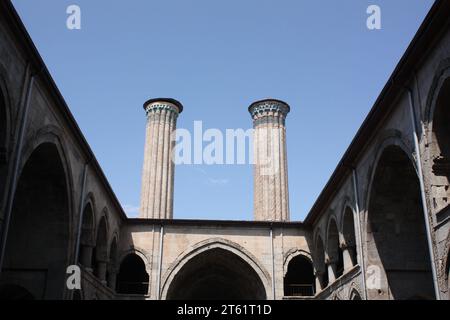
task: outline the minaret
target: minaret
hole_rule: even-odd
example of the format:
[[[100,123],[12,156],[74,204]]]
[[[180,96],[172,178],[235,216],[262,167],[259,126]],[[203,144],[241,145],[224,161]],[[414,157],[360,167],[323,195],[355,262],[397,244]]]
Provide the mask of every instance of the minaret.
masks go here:
[[[254,219],[258,221],[289,221],[290,217],[289,210],[288,182],[286,144],[286,138],[285,119],[290,110],[289,105],[282,101],[274,99],[266,99],[250,104],[249,111],[253,119],[254,135]]]
[[[147,101],[144,105],[147,117],[145,150],[144,153],[144,162],[142,174],[142,182],[140,216],[142,218],[169,219],[173,219],[174,164],[172,160],[172,153],[175,143],[174,137],[175,133],[177,116],[182,112],[183,108],[182,104],[176,100],[165,98],[160,98]]]

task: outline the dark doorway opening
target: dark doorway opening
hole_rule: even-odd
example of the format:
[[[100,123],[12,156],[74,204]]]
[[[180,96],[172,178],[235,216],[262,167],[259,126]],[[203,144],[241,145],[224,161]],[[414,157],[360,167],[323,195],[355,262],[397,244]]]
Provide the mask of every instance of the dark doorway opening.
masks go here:
[[[245,261],[240,257],[233,253],[227,250],[219,248],[214,248],[199,254],[186,263],[173,279],[168,290],[167,299],[172,300],[259,300],[267,299],[264,286],[255,270]]]
[[[117,277],[117,283],[116,292],[122,294],[126,294],[147,295],[148,291],[149,279],[149,275],[147,274],[144,261],[136,254],[128,254],[125,258],[121,264],[118,276]]]
[[[315,292],[315,280],[313,267],[311,262],[305,257],[300,254],[292,259],[289,263],[287,272],[284,278],[284,296],[314,296]]]
[[[23,168],[19,179],[14,199],[6,247],[5,257],[0,284],[17,284],[32,294],[37,299],[63,299],[64,293],[69,242],[69,216],[68,193],[65,171],[56,146],[49,143],[44,143],[37,148],[30,157]]]
[[[414,296],[434,298],[434,291],[425,225],[421,201],[419,182],[415,169],[410,159],[402,149],[396,146],[390,146],[384,150],[376,169],[371,192],[368,214],[368,253],[369,265],[377,266],[379,271],[380,290],[369,290],[369,297],[373,299],[409,299]]]

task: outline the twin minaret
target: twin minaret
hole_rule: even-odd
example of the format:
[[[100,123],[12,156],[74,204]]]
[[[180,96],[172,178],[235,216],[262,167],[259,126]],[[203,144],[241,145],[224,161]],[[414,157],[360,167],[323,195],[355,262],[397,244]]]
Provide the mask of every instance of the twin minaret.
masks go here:
[[[275,99],[266,99],[250,104],[249,111],[253,120],[254,134],[253,138],[254,186],[254,219],[258,221],[289,221],[289,204],[287,167],[285,119],[290,110],[289,104]],[[147,116],[146,138],[142,176],[142,184],[140,218],[173,219],[174,165],[171,154],[175,144],[176,119],[183,110],[182,104],[176,100],[165,98],[148,100],[143,106]]]
[[[287,169],[286,140],[285,119],[290,110],[289,105],[279,100],[271,99],[258,101],[249,106],[249,111],[253,119],[254,137],[253,135],[254,155],[254,219],[258,221],[289,221],[289,208],[288,185]]]
[[[142,176],[142,182],[140,214],[141,218],[168,219],[173,219],[174,169],[174,163],[172,160],[172,152],[175,142],[174,138],[176,127],[176,121],[179,114],[183,111],[183,107],[181,103],[173,99],[160,98],[162,99],[151,99],[144,104],[144,109],[147,115],[146,136],[146,140],[144,152],[144,162]]]

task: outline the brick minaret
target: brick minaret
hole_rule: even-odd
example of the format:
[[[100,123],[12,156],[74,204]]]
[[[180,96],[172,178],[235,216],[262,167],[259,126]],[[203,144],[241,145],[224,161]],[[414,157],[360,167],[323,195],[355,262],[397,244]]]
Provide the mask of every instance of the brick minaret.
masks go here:
[[[272,99],[266,99],[254,103],[250,105],[249,110],[253,120],[254,134],[254,219],[258,221],[289,221],[289,215],[288,177],[287,170],[286,139],[285,119],[290,110],[289,105],[283,101]]]
[[[147,101],[144,105],[147,117],[145,150],[144,153],[144,162],[142,174],[142,186],[141,197],[140,218],[147,218],[172,219],[173,215],[174,165],[172,158],[172,151],[175,143],[173,138],[175,133],[177,116],[182,112],[183,108],[182,104],[174,99],[160,98]]]

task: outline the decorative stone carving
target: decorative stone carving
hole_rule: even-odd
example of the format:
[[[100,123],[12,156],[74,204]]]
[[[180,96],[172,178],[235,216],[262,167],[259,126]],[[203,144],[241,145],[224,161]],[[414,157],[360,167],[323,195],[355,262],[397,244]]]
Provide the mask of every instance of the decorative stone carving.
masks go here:
[[[285,118],[290,111],[290,107],[285,103],[281,101],[275,100],[265,100],[256,102],[249,107],[249,111],[253,119],[260,118],[258,117],[264,116],[270,113],[279,113],[276,115],[282,116]]]
[[[159,111],[167,111],[173,113],[175,117],[177,117],[180,111],[179,110],[174,104],[170,103],[153,103],[145,106],[145,110],[146,114],[148,117],[155,113]]]

